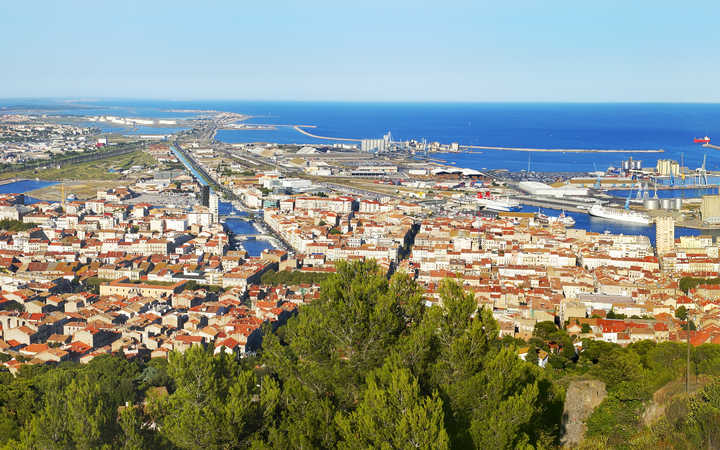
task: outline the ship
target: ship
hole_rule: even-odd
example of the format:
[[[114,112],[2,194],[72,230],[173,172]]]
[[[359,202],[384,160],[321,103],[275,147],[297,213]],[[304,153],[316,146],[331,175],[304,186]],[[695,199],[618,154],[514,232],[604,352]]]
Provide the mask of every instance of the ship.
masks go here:
[[[590,215],[611,220],[644,225],[649,225],[652,221],[649,215],[643,213],[625,209],[606,207],[599,204],[595,204],[590,208],[588,212]]]
[[[518,201],[508,198],[497,198],[491,197],[489,193],[484,196],[482,193],[479,193],[476,200],[478,204],[482,206],[486,209],[498,211],[503,211],[508,212],[517,209],[520,205]]]
[[[565,215],[563,210],[559,216],[549,216],[542,213],[538,212],[536,216],[536,220],[540,223],[550,225],[559,223],[565,226],[569,227],[575,225],[575,220],[571,217]]]
[[[710,143],[711,139],[707,136],[703,137],[705,138],[694,138],[694,143],[701,143],[706,144]]]

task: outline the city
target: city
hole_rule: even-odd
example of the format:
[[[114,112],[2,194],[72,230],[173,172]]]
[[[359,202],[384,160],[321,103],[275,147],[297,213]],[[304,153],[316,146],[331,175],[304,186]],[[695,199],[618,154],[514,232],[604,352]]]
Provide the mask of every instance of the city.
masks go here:
[[[7,4],[0,15],[4,64],[0,76],[0,449],[580,449],[720,449],[720,182],[718,64],[712,56],[720,41],[712,31],[720,8],[716,4],[479,2],[245,3],[130,2]]]

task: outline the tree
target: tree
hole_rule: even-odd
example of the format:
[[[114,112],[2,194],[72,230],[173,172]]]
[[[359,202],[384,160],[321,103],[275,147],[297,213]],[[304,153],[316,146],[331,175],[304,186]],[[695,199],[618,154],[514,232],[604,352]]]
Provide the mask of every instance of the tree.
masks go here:
[[[534,328],[533,335],[545,340],[550,340],[552,335],[558,331],[558,327],[556,326],[554,322],[550,321],[537,322]]]
[[[116,420],[117,406],[107,394],[110,388],[82,373],[78,374],[75,370],[58,370],[51,372],[44,382],[43,395],[43,407],[26,428],[23,438],[25,445],[46,448],[96,448],[112,444],[120,430]]]
[[[444,427],[443,405],[436,391],[429,397],[422,397],[417,379],[411,375],[409,370],[395,366],[390,362],[367,376],[367,387],[357,408],[350,414],[338,414],[336,418],[341,438],[339,447],[351,449],[368,448],[417,448],[440,449],[448,448],[449,439]]]
[[[675,317],[680,320],[683,321],[687,320],[688,314],[687,308],[683,305],[682,305],[675,310]]]
[[[720,381],[716,380],[703,388],[701,392],[690,401],[688,424],[689,426],[703,443],[703,447],[710,448],[716,448],[720,443]]]
[[[131,406],[121,407],[118,413],[118,422],[122,430],[117,442],[117,446],[123,449],[130,450],[140,450],[154,447],[154,443],[156,436],[144,423],[144,417],[141,406]]]
[[[259,394],[255,377],[252,371],[240,370],[237,362],[224,352],[213,356],[211,351],[195,345],[182,354],[173,352],[169,356],[168,372],[178,388],[169,397],[153,400],[152,411],[165,438],[179,448],[207,448],[212,449],[247,446],[261,424],[259,403],[251,401],[253,395]]]

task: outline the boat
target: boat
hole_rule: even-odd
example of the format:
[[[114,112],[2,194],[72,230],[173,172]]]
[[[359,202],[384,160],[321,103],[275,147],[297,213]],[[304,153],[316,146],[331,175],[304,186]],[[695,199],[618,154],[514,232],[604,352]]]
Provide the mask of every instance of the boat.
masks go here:
[[[550,225],[559,223],[568,226],[572,226],[576,224],[575,220],[571,217],[565,215],[563,210],[559,216],[549,216],[542,213],[539,210],[536,215],[536,219],[539,223],[544,224]]]
[[[550,218],[546,215],[542,213],[538,210],[537,214],[536,215],[536,221],[541,224],[549,224],[550,222]]]
[[[705,138],[694,138],[694,143],[703,143],[705,144],[710,143],[711,139],[707,136],[703,137]]]
[[[566,226],[571,226],[575,225],[576,221],[570,216],[565,215],[564,209],[558,217],[557,216],[557,221],[561,223]]]
[[[492,197],[489,193],[483,195],[483,193],[478,193],[476,201],[482,206],[487,209],[498,211],[503,211],[508,212],[519,208],[520,204],[518,201],[508,198],[496,198]]]
[[[606,207],[599,204],[595,204],[590,208],[588,212],[590,215],[611,220],[644,225],[649,225],[652,220],[647,214],[626,209]]]

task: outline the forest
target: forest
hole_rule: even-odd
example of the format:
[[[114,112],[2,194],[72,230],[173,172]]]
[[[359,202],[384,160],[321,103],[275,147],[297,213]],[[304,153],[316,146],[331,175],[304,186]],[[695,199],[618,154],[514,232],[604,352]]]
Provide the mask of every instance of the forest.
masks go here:
[[[528,343],[511,337],[499,338],[499,327],[488,309],[478,309],[478,303],[456,283],[447,280],[440,288],[441,306],[425,307],[424,291],[406,275],[398,273],[387,279],[372,262],[339,263],[337,273],[322,281],[320,297],[276,330],[264,329],[263,344],[258,354],[240,358],[197,346],[183,353],[171,353],[167,359],[129,360],[122,355],[103,355],[85,365],[64,362],[56,366],[24,366],[16,376],[0,372],[0,445],[7,449],[124,448],[230,449],[235,448],[416,448],[445,449],[561,448],[566,387],[575,380],[601,380],[608,395],[587,419],[587,434],[580,448],[719,448],[720,440],[720,346],[704,345],[691,350],[691,375],[694,392],[669,394],[659,415],[648,424],[646,413],[657,391],[673,383],[683,384],[687,348],[682,344],[643,341],[625,347],[597,341],[583,341],[581,352],[576,353],[573,338],[550,321],[539,323]],[[537,358],[520,359],[517,350],[529,346],[531,356],[545,351],[550,355],[545,369],[538,366]]]

